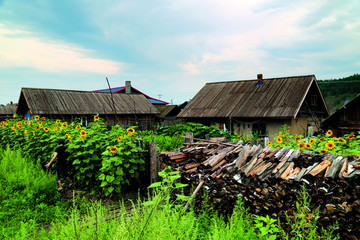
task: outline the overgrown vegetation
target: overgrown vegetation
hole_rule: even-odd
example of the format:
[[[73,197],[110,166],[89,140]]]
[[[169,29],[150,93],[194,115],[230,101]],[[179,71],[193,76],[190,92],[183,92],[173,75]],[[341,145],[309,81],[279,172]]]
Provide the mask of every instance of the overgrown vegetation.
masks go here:
[[[318,83],[327,105],[330,111],[333,112],[337,109],[343,106],[345,102],[352,99],[360,93],[360,74],[355,74],[348,77],[336,79],[324,80],[318,80]]]

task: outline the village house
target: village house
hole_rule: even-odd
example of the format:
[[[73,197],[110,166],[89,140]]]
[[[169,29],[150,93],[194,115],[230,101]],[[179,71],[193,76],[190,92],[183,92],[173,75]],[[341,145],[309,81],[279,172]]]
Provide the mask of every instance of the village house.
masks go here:
[[[47,89],[31,88],[22,88],[19,99],[19,103],[16,111],[17,115],[25,117],[29,119],[35,115],[38,115],[54,119],[59,119],[70,122],[79,119],[84,127],[93,120],[94,115],[99,114],[99,117],[103,118],[107,125],[114,125],[118,124],[125,127],[136,125],[143,129],[148,129],[152,128],[156,116],[160,112],[141,94],[115,94],[99,92],[80,91],[70,90]]]
[[[320,122],[329,115],[328,109],[322,95],[315,76],[314,75],[270,78],[264,80],[262,74],[258,74],[257,79],[253,80],[229,81],[221,82],[207,83],[194,97],[178,116],[188,121],[202,123],[208,125],[216,125],[224,129],[232,131],[236,134],[245,135],[255,131],[272,139],[282,130],[282,126],[286,124],[289,128],[291,134],[297,134],[305,136],[312,135],[320,129]]]
[[[6,119],[13,118],[15,113],[16,113],[17,104],[14,104],[13,102],[9,102],[11,103],[4,105],[0,105],[0,121],[2,121]]]
[[[325,131],[329,129],[332,130],[334,135],[340,137],[345,134],[356,133],[360,130],[360,94],[354,98],[350,101],[345,104],[334,113],[327,118],[321,122],[321,126]]]

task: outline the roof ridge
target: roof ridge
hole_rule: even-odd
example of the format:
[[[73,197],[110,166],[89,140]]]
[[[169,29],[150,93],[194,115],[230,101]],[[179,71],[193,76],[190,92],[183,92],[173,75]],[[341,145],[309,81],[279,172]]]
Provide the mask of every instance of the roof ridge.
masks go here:
[[[314,73],[309,75],[301,75],[295,76],[281,77],[265,78],[263,78],[263,80],[267,80],[284,79],[292,78],[307,77],[315,77]],[[244,79],[240,80],[232,80],[228,81],[224,80],[225,81],[209,82],[205,84],[209,84],[226,83],[236,82],[253,81],[257,81],[257,79],[251,79],[245,80],[247,79]]]

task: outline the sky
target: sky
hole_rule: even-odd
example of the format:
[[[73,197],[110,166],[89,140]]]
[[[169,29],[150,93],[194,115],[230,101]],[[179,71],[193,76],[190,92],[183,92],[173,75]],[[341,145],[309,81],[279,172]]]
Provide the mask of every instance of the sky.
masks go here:
[[[129,0],[103,0],[99,1],[81,0],[64,0],[60,1],[46,0],[0,0],[0,105],[18,101],[21,89],[25,87],[92,91],[107,88],[107,77],[111,87],[125,86],[125,81],[131,81],[132,86],[152,97],[176,104],[180,104],[191,99],[207,82],[212,82],[255,79],[260,72],[266,78],[315,74],[317,79],[332,79],[350,76],[360,72],[360,0],[251,0],[153,0],[149,1]]]

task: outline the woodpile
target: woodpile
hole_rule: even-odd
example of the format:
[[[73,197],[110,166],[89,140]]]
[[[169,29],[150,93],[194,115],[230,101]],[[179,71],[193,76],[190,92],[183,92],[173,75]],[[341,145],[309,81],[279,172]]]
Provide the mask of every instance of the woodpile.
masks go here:
[[[360,234],[360,158],[337,156],[333,154],[322,155],[311,153],[303,153],[299,150],[264,147],[238,142],[212,142],[186,143],[184,147],[175,152],[160,153],[160,162],[162,167],[171,166],[173,170],[179,170],[182,176],[181,181],[189,186],[184,192],[190,196],[197,187],[197,192],[201,188],[207,193],[208,201],[213,204],[210,206],[224,216],[231,215],[238,196],[242,197],[246,206],[253,215],[268,215],[274,218],[279,218],[283,224],[287,217],[293,218],[297,214],[296,203],[299,199],[299,193],[304,189],[311,198],[310,209],[301,209],[313,216],[311,212],[319,209],[318,225],[325,227],[337,221],[339,225],[339,231],[343,239],[356,239]],[[200,206],[205,194],[197,194],[194,200],[196,206]],[[285,229],[290,233],[292,229]]]

